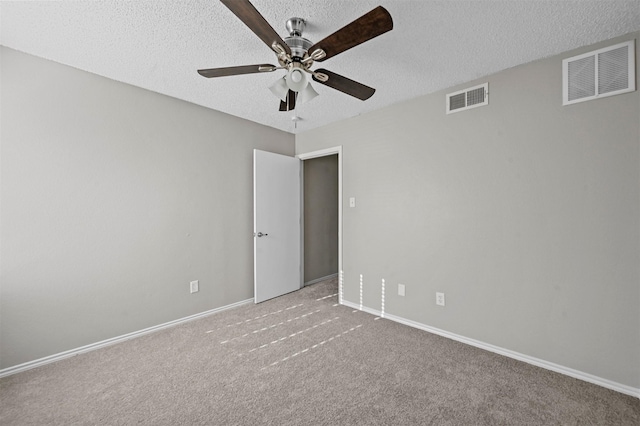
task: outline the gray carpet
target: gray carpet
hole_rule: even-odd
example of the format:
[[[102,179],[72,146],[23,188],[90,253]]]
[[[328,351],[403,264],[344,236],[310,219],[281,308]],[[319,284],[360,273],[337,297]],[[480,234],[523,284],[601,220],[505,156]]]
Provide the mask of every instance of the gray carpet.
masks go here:
[[[0,380],[0,424],[5,425],[263,425],[548,425],[640,425],[640,400],[616,392],[341,306],[337,305],[337,283],[333,279],[258,305],[248,305],[15,375]]]

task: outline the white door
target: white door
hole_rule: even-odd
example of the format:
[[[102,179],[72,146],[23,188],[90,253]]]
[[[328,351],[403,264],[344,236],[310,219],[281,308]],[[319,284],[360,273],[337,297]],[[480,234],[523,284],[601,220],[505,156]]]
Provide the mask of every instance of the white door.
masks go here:
[[[262,151],[254,150],[254,301],[258,303],[300,289],[302,284],[301,265],[301,159]]]

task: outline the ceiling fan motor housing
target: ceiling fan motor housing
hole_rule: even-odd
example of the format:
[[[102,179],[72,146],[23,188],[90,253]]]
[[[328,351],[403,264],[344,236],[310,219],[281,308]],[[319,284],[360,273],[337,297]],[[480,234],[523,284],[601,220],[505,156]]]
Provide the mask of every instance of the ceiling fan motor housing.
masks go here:
[[[292,58],[296,58],[303,59],[307,53],[309,48],[314,44],[307,39],[301,36],[306,25],[305,19],[295,17],[289,19],[286,23],[286,28],[290,35],[289,37],[284,38],[285,43],[290,47],[292,53],[291,54]]]
[[[290,47],[292,54],[291,53],[292,59],[297,58],[301,59],[305,57],[305,55],[310,47],[312,46],[312,42],[305,38],[297,36],[291,36],[284,39],[285,43]]]

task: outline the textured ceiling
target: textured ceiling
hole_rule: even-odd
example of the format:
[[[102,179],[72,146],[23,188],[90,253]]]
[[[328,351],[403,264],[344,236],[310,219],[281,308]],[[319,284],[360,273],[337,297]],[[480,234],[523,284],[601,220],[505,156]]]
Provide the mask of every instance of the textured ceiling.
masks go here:
[[[218,0],[192,0],[188,1],[24,1],[0,3],[0,44],[24,52],[290,132],[299,132],[357,115],[411,98],[440,90],[511,67],[640,29],[640,0],[592,1],[493,0],[459,1],[361,0],[252,0],[253,4],[282,37],[286,37],[285,22],[290,17],[302,17],[308,21],[304,37],[316,42],[379,5],[387,8],[394,20],[394,30],[312,67],[323,67],[377,89],[373,97],[364,102],[317,83],[312,84],[321,96],[297,107],[296,112],[302,119],[294,129],[293,112],[278,112],[279,102],[267,87],[285,71],[208,79],[197,74],[196,69],[278,62],[271,50]]]

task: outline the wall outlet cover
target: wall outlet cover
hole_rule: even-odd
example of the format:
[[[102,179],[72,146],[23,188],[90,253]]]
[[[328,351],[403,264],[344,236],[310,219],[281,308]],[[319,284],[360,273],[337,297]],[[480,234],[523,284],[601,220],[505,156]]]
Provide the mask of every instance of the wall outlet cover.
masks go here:
[[[190,284],[190,293],[194,293],[199,291],[199,281],[197,280],[195,281],[191,281]]]
[[[445,306],[445,294],[440,292],[436,292],[436,304],[440,306]]]
[[[398,295],[401,296],[405,296],[405,285],[401,284],[398,284]]]

